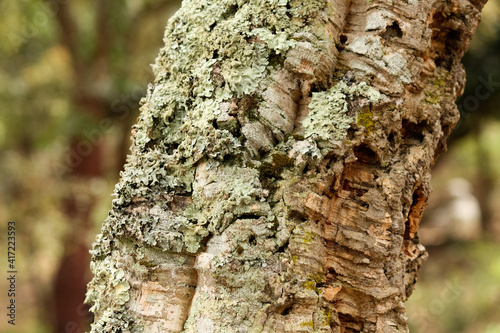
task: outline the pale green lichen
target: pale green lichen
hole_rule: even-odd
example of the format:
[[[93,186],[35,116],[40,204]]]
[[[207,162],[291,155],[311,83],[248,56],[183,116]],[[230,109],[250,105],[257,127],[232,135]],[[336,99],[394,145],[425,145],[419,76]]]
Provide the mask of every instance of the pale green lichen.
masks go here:
[[[313,93],[311,101],[309,105],[310,113],[304,121],[303,125],[306,137],[315,136],[324,141],[341,140],[345,137],[353,121],[353,117],[347,114],[348,108],[348,101],[356,97],[365,97],[371,102],[378,102],[381,96],[378,91],[363,82],[348,86],[343,80],[328,90],[323,92]]]
[[[381,11],[376,11],[371,13],[367,16],[365,28],[366,31],[375,30],[380,30],[385,29],[393,16],[394,15],[384,10],[379,10]]]
[[[412,80],[411,75],[408,69],[407,61],[403,57],[400,53],[395,52],[384,56],[383,59],[385,63],[387,69],[389,73],[399,78],[400,81],[406,84],[410,83]]]
[[[251,47],[247,46],[245,52],[241,52],[238,58],[225,61],[222,66],[222,74],[228,85],[226,88],[240,97],[253,91],[258,87],[260,79],[264,76],[267,66],[269,63],[269,52],[267,48],[259,43],[253,43]],[[222,92],[220,96],[224,96]]]
[[[292,1],[255,1],[243,2],[232,0],[210,2],[195,0],[185,2],[179,12],[171,19],[165,34],[165,45],[153,67],[157,78],[148,91],[138,123],[134,127],[134,154],[121,177],[121,183],[117,189],[117,205],[127,204],[133,197],[144,197],[160,189],[164,191],[179,190],[189,192],[192,180],[188,175],[193,173],[186,169],[204,157],[223,159],[226,155],[237,152],[242,140],[225,129],[214,128],[214,122],[220,114],[220,102],[235,97],[241,97],[256,90],[260,82],[270,71],[269,60],[272,54],[284,53],[297,43],[290,37],[302,27],[304,22],[293,22],[292,9],[297,17],[311,14],[325,6],[324,1],[312,1],[306,5]],[[179,181],[172,178],[172,171],[180,169],[176,166],[180,160],[187,177]],[[129,189],[130,193],[125,193],[124,188]]]
[[[312,0],[308,1],[298,0],[288,0],[289,4],[291,8],[291,12],[294,16],[301,17],[305,17],[310,16],[317,12],[323,8],[324,8],[327,2],[326,0]],[[280,0],[280,2],[286,2],[281,0]],[[277,1],[275,0],[269,0],[272,1]]]
[[[349,45],[348,43],[347,49],[358,54],[362,54],[374,59],[381,59],[384,54],[384,48],[381,42],[380,37],[376,36],[364,36],[360,37],[356,37]]]
[[[356,37],[347,47],[347,49],[358,54],[360,54],[370,58],[376,65],[385,69],[395,78],[402,83],[407,84],[412,81],[411,73],[409,72],[406,59],[399,53],[391,50],[384,47],[380,36],[364,36],[360,37]],[[356,61],[351,61],[357,68],[361,67],[362,70],[368,73],[372,71],[366,65]],[[369,27],[370,29],[375,28],[377,25],[382,23],[373,21]]]
[[[211,232],[218,233],[225,229],[231,221],[244,214],[250,214],[264,216],[268,214],[270,209],[268,203],[260,201],[265,197],[259,178],[258,170],[251,168],[227,167],[221,167],[206,173],[205,176],[201,172],[197,180],[193,185],[193,197],[194,203],[197,209],[204,209],[204,214],[199,216],[198,220],[200,224],[207,224],[208,228]]]
[[[217,59],[207,59],[201,66],[194,69],[193,74],[195,85],[192,90],[195,95],[201,97],[212,97],[215,87],[212,82],[211,77],[211,72],[212,74],[214,64],[217,62]]]
[[[287,1],[272,2],[263,2],[251,1],[244,3],[234,1],[218,1],[209,3],[202,1],[190,1],[185,3],[183,7],[175,16],[174,23],[166,33],[166,45],[163,51],[170,61],[169,68],[174,76],[193,70],[195,74],[195,91],[200,91],[204,97],[212,97],[213,86],[211,82],[210,73],[215,61],[219,61],[221,73],[225,81],[223,85],[215,89],[216,99],[221,100],[234,94],[239,97],[256,89],[260,79],[265,75],[270,51],[274,50],[280,52],[286,51],[294,43],[288,39],[290,35],[297,28],[290,23],[290,19],[287,15]],[[268,42],[268,45],[248,41],[248,37],[258,34],[262,35],[261,39]],[[279,32],[272,35],[269,26]],[[162,67],[157,63],[158,70]],[[213,55],[217,50],[217,57]],[[255,27],[252,31],[251,25]]]
[[[133,145],[120,181],[116,186],[113,207],[92,249],[94,278],[90,284],[87,300],[97,316],[91,332],[140,331],[137,322],[132,329],[127,315],[129,298],[134,296],[126,278],[148,269],[138,267],[126,272],[115,262],[126,253],[133,253],[135,258],[128,261],[139,260],[144,256],[144,249],[166,252],[198,252],[206,236],[220,234],[243,216],[257,218],[259,228],[252,231],[259,245],[248,244],[238,256],[245,268],[239,276],[222,266],[217,277],[227,279],[234,287],[248,282],[248,287],[238,295],[241,300],[252,291],[256,291],[252,302],[263,303],[266,298],[265,283],[266,278],[255,264],[265,264],[265,260],[288,240],[290,231],[285,216],[276,218],[268,201],[269,191],[263,188],[258,160],[253,166],[243,158],[251,155],[244,144],[250,139],[243,132],[244,125],[260,123],[253,110],[244,111],[241,102],[238,116],[221,113],[224,105],[237,104],[250,95],[258,95],[263,85],[269,85],[268,77],[282,68],[286,54],[297,45],[296,37],[298,32],[311,35],[309,26],[313,15],[326,6],[326,0],[301,1],[297,0],[223,0],[217,1],[185,0],[182,9],[170,20],[165,35],[165,43],[153,67],[157,79],[148,89],[138,121],[133,130]],[[282,151],[270,156],[279,171],[295,167]],[[298,148],[306,161],[320,156],[316,143],[312,141]],[[116,248],[127,239],[134,244],[118,255]],[[219,119],[225,118],[233,121],[230,126],[219,126]],[[213,170],[203,179],[203,166]],[[234,229],[233,233],[235,240],[240,230]],[[253,277],[250,281],[244,281],[249,274]]]
[[[123,269],[117,268],[112,256],[108,256],[104,260],[91,262],[91,270],[94,275],[94,279],[89,283],[85,303],[93,304],[89,310],[99,315],[99,320],[92,325],[93,331],[102,332],[116,332],[115,327],[122,327],[127,328],[128,322],[123,314],[124,309],[123,305],[129,301],[130,297],[129,292],[130,286],[127,280]],[[102,295],[107,295],[106,299],[101,299]],[[116,252],[114,256],[119,256]]]
[[[298,43],[294,40],[289,40],[286,33],[282,32],[274,34],[267,28],[256,28],[251,31],[251,35],[258,35],[260,39],[264,41],[268,46],[270,48],[278,53],[283,53]]]
[[[194,102],[192,107],[184,118],[184,124],[179,128],[179,132],[183,135],[184,139],[178,147],[177,151],[181,157],[184,157],[192,165],[205,155],[207,155],[212,158],[221,158],[240,147],[240,141],[232,135],[229,131],[225,130],[214,129],[213,123],[221,113],[220,108],[218,103],[210,99],[197,98]]]

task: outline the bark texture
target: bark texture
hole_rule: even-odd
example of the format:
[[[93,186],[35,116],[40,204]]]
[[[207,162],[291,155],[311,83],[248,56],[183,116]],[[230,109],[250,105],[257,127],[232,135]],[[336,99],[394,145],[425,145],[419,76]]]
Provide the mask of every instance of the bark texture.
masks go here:
[[[88,286],[87,300],[95,314],[94,332],[408,332],[405,304],[413,289],[418,268],[427,256],[418,239],[417,228],[429,194],[429,169],[446,146],[445,141],[459,116],[454,100],[463,92],[464,72],[460,60],[479,21],[483,1],[269,0],[188,0],[168,24],[164,45],[154,66],[156,78],[143,102],[142,113],[133,131],[134,142],[128,162],[116,187],[114,205],[92,250],[94,279]]]

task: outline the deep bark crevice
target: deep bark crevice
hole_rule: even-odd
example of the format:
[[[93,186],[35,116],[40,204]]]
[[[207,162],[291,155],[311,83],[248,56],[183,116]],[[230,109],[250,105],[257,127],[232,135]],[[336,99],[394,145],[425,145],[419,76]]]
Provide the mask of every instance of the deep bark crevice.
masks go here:
[[[425,207],[427,203],[428,193],[422,185],[417,188],[413,194],[412,198],[412,203],[410,208],[408,217],[405,223],[405,228],[404,239],[406,240],[415,238],[417,233],[418,229]]]

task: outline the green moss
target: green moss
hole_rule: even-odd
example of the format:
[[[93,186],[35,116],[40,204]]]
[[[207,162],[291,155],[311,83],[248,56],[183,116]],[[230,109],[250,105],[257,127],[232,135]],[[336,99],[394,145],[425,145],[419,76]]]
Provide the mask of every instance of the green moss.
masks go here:
[[[448,81],[449,73],[441,68],[438,68],[434,74],[432,81],[428,83],[424,91],[425,95],[425,100],[427,103],[436,105],[440,103],[441,97],[446,94],[445,89],[447,79]]]
[[[293,233],[293,237],[300,245],[300,243],[304,244],[308,244],[312,242],[316,239],[317,239],[317,235],[313,232],[309,230],[298,226],[294,228]],[[306,193],[300,193],[297,195],[304,197],[306,196]]]
[[[303,328],[307,327],[314,328],[314,323],[313,321],[309,321],[307,322],[303,322],[299,325]]]
[[[315,234],[311,232],[307,231],[305,231],[302,239],[304,243],[308,243],[312,242],[315,238]]]
[[[439,104],[440,99],[438,94],[430,91],[426,91],[425,94],[425,101],[430,104]]]
[[[440,88],[444,87],[446,82],[444,78],[442,78],[436,77],[433,82],[434,86]]]
[[[260,165],[259,170],[261,174],[269,176],[273,176],[275,177],[280,175],[281,171],[285,168],[290,168],[294,166],[294,159],[289,157],[288,155],[282,152],[276,152],[271,155],[272,162],[264,162]]]
[[[313,280],[307,280],[304,284],[304,288],[310,290],[316,290],[316,282]]]
[[[332,310],[328,307],[327,307],[323,309],[324,320],[324,324],[328,326],[330,325],[331,320]]]
[[[290,158],[287,154],[283,153],[276,153],[272,155],[273,163],[275,165],[280,168],[291,167],[294,165],[294,159]]]
[[[364,109],[358,114],[357,123],[359,125],[363,126],[365,129],[365,135],[369,135],[373,133],[374,128],[373,115],[372,111],[369,109]]]
[[[326,282],[326,279],[323,273],[324,272],[317,272],[317,273],[311,276],[311,279],[315,281],[317,285],[318,284],[322,284]]]

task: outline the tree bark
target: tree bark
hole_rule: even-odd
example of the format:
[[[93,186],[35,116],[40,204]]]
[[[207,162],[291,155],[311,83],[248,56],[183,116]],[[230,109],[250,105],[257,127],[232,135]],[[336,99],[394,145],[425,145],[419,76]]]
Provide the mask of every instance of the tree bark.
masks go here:
[[[479,21],[483,1],[417,1],[314,0],[222,1],[191,0],[168,22],[164,46],[154,66],[156,79],[143,102],[141,115],[133,130],[133,148],[115,191],[114,205],[92,250],[94,279],[88,286],[87,300],[95,313],[94,332],[408,332],[405,304],[414,287],[417,271],[427,255],[417,236],[418,225],[430,191],[430,168],[446,147],[446,139],[459,117],[455,101],[463,90],[465,76],[460,60]]]

